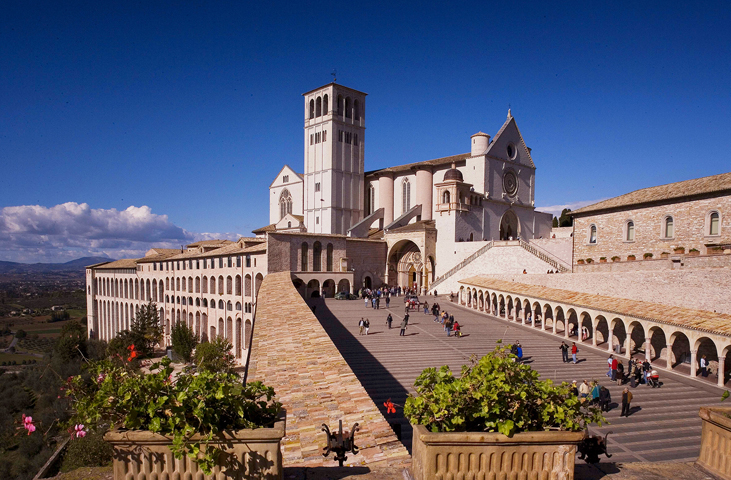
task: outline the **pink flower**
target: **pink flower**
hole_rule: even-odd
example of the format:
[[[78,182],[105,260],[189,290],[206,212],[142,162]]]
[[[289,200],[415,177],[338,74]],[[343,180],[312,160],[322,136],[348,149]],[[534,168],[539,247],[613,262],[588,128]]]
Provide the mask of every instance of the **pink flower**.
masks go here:
[[[97,383],[102,383],[106,377],[106,374],[100,373],[97,378]]]
[[[78,438],[82,438],[86,436],[87,432],[84,429],[84,425],[82,424],[76,424],[74,428],[74,432],[72,432],[72,437],[75,436]]]
[[[31,416],[26,416],[24,413],[22,416],[23,429],[24,428],[28,431],[28,435],[29,435],[37,429],[33,423],[33,420]]]

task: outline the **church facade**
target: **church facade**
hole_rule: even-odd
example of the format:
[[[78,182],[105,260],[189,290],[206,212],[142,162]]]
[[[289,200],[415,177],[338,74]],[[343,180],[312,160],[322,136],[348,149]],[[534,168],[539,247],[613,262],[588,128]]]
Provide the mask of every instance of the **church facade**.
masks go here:
[[[436,277],[492,241],[522,241],[550,236],[552,215],[535,211],[535,163],[511,113],[494,136],[479,132],[469,139],[469,152],[442,158],[368,171],[364,170],[366,103],[366,93],[334,83],[304,93],[304,164],[301,173],[285,164],[269,186],[270,224],[236,241],[218,240],[193,243],[180,250],[152,249],[142,258],[111,261],[87,267],[87,304],[89,337],[109,340],[129,326],[142,305],[153,301],[164,328],[165,343],[169,343],[172,324],[185,321],[201,338],[223,336],[231,341],[236,358],[244,360],[255,313],[257,290],[266,274],[288,270],[302,296],[324,295],[331,298],[338,292],[351,292],[388,285],[415,288],[425,294]]]

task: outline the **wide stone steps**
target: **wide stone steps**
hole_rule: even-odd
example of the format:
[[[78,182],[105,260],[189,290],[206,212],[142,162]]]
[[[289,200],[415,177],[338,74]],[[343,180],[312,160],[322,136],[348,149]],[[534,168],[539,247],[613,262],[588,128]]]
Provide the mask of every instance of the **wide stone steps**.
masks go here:
[[[707,384],[669,373],[661,373],[662,387],[654,389],[642,385],[633,389],[633,412],[629,418],[619,417],[622,387],[606,378],[607,351],[579,343],[579,364],[563,363],[559,346],[563,339],[552,334],[450,304],[446,299],[438,298],[438,302],[460,322],[465,336],[461,338],[447,337],[441,325],[433,321],[433,316],[410,311],[410,322],[404,338],[399,336],[399,327],[403,314],[403,297],[393,297],[389,310],[365,308],[360,301],[321,300],[316,310],[319,319],[369,394],[390,421],[401,426],[403,444],[411,449],[411,429],[400,406],[395,415],[387,415],[383,402],[389,399],[402,406],[409,392],[414,392],[413,382],[424,368],[448,364],[456,376],[472,355],[482,356],[493,349],[500,338],[506,343],[521,341],[526,361],[544,377],[556,382],[578,380],[596,380],[609,388],[615,407],[605,415],[610,424],[590,429],[597,435],[612,431],[609,437],[609,450],[613,455],[611,462],[662,461],[694,461],[697,457],[700,445],[701,422],[698,416],[698,407],[720,402],[722,390]],[[370,335],[358,336],[358,322],[362,316],[369,318],[371,323]],[[394,317],[393,327],[390,331],[384,324],[389,311]],[[430,305],[435,297],[427,297]]]

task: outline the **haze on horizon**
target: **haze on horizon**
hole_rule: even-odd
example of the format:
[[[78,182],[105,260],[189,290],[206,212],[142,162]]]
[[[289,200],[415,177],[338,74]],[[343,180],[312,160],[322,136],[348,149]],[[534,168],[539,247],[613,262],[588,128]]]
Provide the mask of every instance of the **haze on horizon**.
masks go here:
[[[204,238],[236,238],[268,223],[268,186],[284,163],[302,171],[302,93],[332,81],[335,68],[338,82],[367,93],[365,153],[367,170],[468,152],[470,135],[480,130],[495,135],[510,107],[536,161],[536,206],[554,214],[641,188],[730,171],[726,140],[731,122],[731,33],[731,6],[725,2],[708,2],[699,10],[680,3],[546,4],[542,2],[445,4],[428,2],[417,9],[390,3],[344,4],[302,4],[108,3],[43,1],[6,3],[0,20],[0,85],[0,150],[3,178],[0,194],[0,261],[62,262],[84,256],[137,257],[152,246],[174,248]]]

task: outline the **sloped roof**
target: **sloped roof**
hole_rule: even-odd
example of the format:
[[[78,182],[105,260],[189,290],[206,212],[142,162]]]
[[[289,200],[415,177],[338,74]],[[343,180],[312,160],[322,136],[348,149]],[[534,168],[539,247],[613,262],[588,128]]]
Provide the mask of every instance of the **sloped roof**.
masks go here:
[[[475,276],[460,281],[459,283],[472,286],[498,290],[519,295],[525,295],[546,300],[560,302],[576,306],[601,310],[617,314],[649,320],[657,323],[677,326],[704,332],[727,336],[731,336],[731,315],[681,307],[672,307],[672,315],[668,314],[669,306],[643,301],[573,291],[520,283],[479,276]]]
[[[404,233],[408,232],[421,231],[435,228],[435,220],[422,220],[412,223],[410,223],[404,226],[393,229],[388,230],[388,234],[395,233]]]
[[[421,166],[437,166],[450,165],[457,162],[463,161],[472,156],[469,152],[464,154],[461,154],[424,161],[386,168],[365,172],[366,177],[367,176],[379,173],[397,173],[409,171],[413,168],[417,168]]]
[[[269,232],[276,231],[276,224],[271,224],[254,230],[253,229],[252,233],[257,234]]]
[[[707,194],[717,193],[725,191],[731,193],[731,172],[717,175],[704,177],[647,188],[641,189],[578,209],[569,213],[574,216],[598,211],[672,200]]]
[[[522,134],[518,128],[517,123],[512,115],[509,110],[507,119],[506,120],[489,145],[485,154],[493,156],[490,152],[497,143],[503,133],[512,122],[520,138],[520,146],[528,159],[528,163],[530,167],[535,168],[535,164],[534,164],[530,150],[525,143]],[[496,157],[502,159],[500,154],[500,156]]]
[[[138,259],[122,259],[114,261],[99,266],[93,268],[97,269],[136,269]]]
[[[137,260],[138,263],[148,263],[165,260],[170,258],[181,253],[179,249],[155,249],[158,250],[164,250],[163,252],[146,256]]]
[[[187,247],[204,246],[208,246],[225,245],[230,244],[235,242],[230,240],[214,239],[212,240],[204,240],[193,243],[187,245]]]

